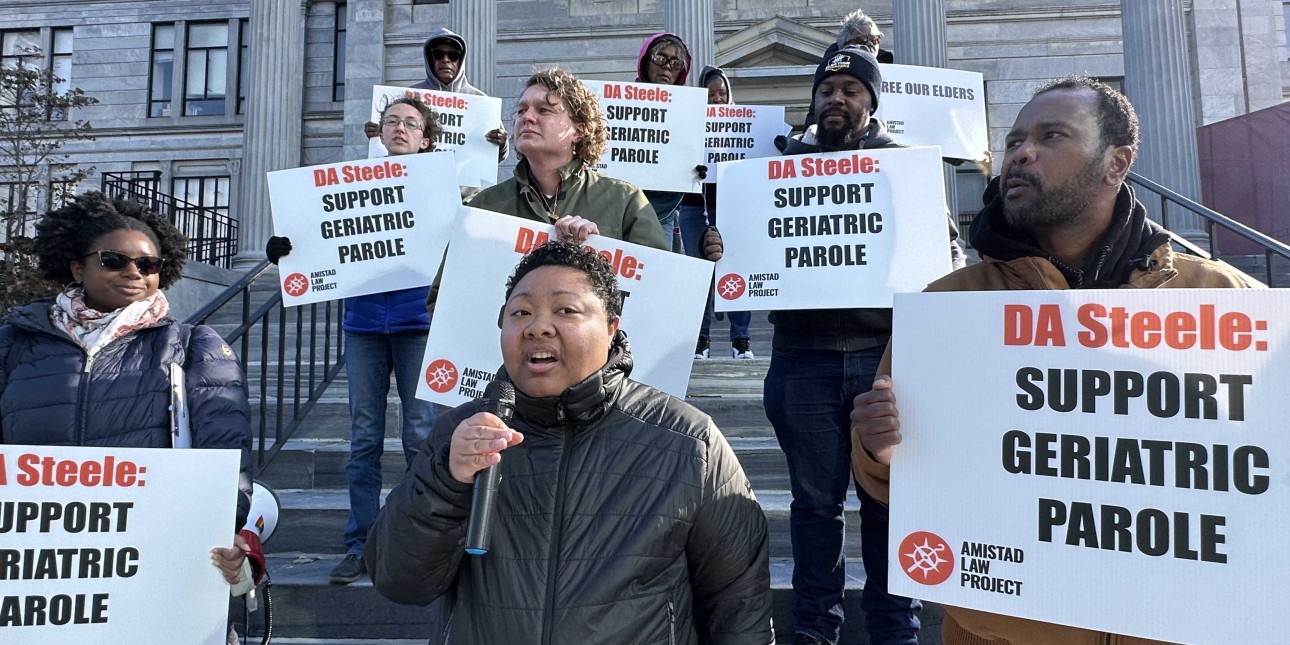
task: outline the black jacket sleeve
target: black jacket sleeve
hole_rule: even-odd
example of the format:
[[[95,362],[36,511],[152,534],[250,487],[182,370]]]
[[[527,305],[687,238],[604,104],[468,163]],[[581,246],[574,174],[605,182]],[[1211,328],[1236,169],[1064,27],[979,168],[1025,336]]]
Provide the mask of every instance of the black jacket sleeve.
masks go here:
[[[703,484],[705,500],[699,510],[686,548],[694,599],[693,608],[700,642],[709,645],[761,645],[774,642],[771,615],[768,532],[765,516],[735,455],[723,436],[714,427],[708,451],[708,462]]]
[[[244,526],[250,509],[252,486],[251,430],[249,404],[246,392],[243,372],[235,354],[215,330],[206,325],[192,328],[187,349],[186,376],[193,447],[199,449],[235,449],[241,451],[241,461],[235,532]]]
[[[451,436],[458,423],[475,412],[474,406],[469,404],[438,417],[431,434],[415,459],[408,475],[391,491],[372,528],[365,544],[364,559],[374,585],[381,594],[393,601],[404,604],[426,605],[447,592],[455,585],[463,556],[473,486],[453,480],[448,468],[447,455]]]

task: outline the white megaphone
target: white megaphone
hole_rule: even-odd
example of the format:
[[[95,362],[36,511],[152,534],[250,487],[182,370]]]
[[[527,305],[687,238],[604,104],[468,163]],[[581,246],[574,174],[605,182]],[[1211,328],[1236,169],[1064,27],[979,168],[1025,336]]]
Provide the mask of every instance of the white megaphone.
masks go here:
[[[276,529],[281,509],[280,501],[276,492],[258,481],[254,480],[251,505],[249,510],[247,522],[243,530],[255,532],[261,543],[267,542]]]

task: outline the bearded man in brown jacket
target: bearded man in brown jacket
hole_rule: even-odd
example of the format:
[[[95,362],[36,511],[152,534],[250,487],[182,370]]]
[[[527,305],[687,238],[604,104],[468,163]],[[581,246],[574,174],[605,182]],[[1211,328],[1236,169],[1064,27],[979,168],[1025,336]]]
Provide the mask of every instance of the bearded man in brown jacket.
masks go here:
[[[1248,277],[1217,262],[1172,252],[1169,232],[1146,218],[1146,211],[1125,181],[1139,145],[1138,118],[1125,96],[1094,79],[1078,77],[1056,80],[1040,88],[1019,114],[1005,141],[1006,150],[1000,176],[986,189],[985,207],[971,224],[970,241],[983,260],[931,283],[927,291],[964,291],[1135,288],[1238,288],[1255,286]],[[884,503],[888,500],[889,467],[893,447],[902,440],[892,379],[890,345],[870,391],[855,397],[852,415],[852,463],[855,476],[867,492]],[[944,645],[1146,645],[1155,641],[946,606],[942,631]]]

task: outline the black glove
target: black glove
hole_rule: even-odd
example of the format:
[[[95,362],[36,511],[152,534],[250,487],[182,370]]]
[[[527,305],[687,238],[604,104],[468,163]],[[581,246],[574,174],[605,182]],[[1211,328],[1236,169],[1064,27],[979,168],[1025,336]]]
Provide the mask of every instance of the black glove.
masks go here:
[[[700,180],[704,180],[707,178],[708,166],[700,164],[695,167],[695,171],[697,175]]]
[[[292,250],[292,246],[289,237],[271,236],[266,245],[265,250],[268,260],[275,265],[278,264],[280,258],[289,254]]]

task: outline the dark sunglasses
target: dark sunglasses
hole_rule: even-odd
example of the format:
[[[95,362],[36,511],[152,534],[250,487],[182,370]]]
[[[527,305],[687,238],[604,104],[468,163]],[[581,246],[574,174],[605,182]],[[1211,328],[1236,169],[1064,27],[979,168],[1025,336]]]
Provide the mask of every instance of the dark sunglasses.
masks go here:
[[[669,57],[657,53],[650,56],[649,61],[663,69],[668,69],[676,71],[684,68],[685,62],[681,59],[674,57]]]
[[[446,59],[451,62],[457,62],[462,58],[463,52],[459,50],[450,50],[434,49],[431,53],[432,59]]]
[[[133,262],[138,271],[144,275],[157,275],[168,260],[153,256],[141,256],[134,258],[113,250],[101,250],[82,256],[86,258],[97,254],[102,267],[110,271],[123,271],[127,265]]]

